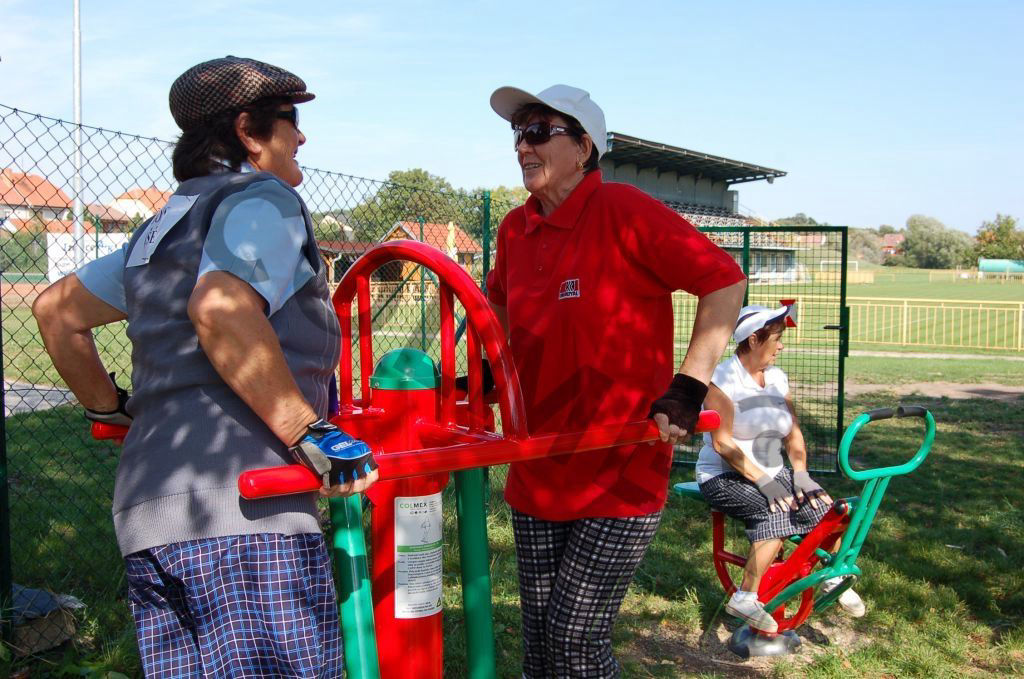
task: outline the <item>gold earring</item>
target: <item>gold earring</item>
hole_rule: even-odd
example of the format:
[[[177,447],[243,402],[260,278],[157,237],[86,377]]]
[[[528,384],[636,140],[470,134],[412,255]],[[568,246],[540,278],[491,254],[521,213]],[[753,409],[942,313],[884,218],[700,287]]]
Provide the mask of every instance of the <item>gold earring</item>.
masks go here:
[[[582,170],[584,169],[584,165],[582,161],[578,158],[576,164],[577,170]]]

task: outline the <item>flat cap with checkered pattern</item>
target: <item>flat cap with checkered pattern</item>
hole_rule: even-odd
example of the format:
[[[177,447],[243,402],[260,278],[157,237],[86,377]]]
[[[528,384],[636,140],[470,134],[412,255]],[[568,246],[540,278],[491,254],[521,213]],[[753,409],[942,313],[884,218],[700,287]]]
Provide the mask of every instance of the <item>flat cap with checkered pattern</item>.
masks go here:
[[[240,108],[266,97],[286,97],[296,104],[312,100],[315,95],[307,91],[304,80],[286,70],[257,60],[229,56],[204,62],[190,68],[177,78],[171,87],[169,97],[170,110],[175,121],[182,130],[194,127],[213,116],[227,110]]]

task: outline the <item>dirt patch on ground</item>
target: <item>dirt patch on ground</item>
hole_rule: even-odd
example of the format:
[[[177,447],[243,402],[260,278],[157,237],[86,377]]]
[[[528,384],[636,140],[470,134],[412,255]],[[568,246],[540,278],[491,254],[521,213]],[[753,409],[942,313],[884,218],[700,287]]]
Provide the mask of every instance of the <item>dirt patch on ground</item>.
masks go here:
[[[991,383],[967,384],[963,383],[941,382],[915,383],[898,385],[864,384],[848,381],[845,385],[846,395],[857,395],[874,392],[889,392],[899,396],[917,395],[932,398],[968,399],[973,398],[985,398],[1009,402],[1014,401],[1024,396],[1024,386],[1009,386]]]
[[[836,648],[849,653],[871,642],[869,637],[853,630],[849,620],[838,614],[827,614],[822,617],[813,619],[796,630],[803,643],[798,652],[777,658],[759,657],[742,660],[728,649],[727,642],[739,623],[717,617],[704,633],[681,630],[674,626],[660,624],[633,629],[634,636],[627,648],[620,650],[620,660],[629,660],[642,666],[654,677],[692,676],[698,674],[714,674],[727,677],[746,678],[769,676],[777,663],[785,662],[790,669],[808,664],[820,655]]]

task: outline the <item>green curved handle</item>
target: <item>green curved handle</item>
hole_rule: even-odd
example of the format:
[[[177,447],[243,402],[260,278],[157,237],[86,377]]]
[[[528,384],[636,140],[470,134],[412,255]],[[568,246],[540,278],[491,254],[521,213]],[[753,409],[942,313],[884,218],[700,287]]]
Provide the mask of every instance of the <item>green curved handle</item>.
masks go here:
[[[840,444],[839,453],[839,463],[844,473],[855,482],[910,473],[916,469],[929,454],[935,435],[935,420],[929,411],[919,406],[902,406],[895,409],[880,409],[859,415],[846,430]],[[922,417],[925,421],[926,429],[923,443],[912,459],[902,465],[875,469],[855,470],[849,466],[849,448],[860,429],[871,421],[890,418],[891,417]]]

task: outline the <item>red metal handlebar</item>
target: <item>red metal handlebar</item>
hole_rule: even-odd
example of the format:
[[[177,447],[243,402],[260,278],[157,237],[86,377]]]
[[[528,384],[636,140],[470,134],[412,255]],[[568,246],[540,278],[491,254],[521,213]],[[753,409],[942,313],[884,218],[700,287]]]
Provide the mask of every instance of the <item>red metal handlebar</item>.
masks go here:
[[[457,440],[458,444],[411,451],[375,454],[381,479],[392,479],[487,466],[654,441],[659,439],[658,427],[651,419],[631,423],[596,426],[581,432],[527,437],[522,439],[504,438],[487,432],[472,432],[462,427],[446,427],[424,423],[420,425],[421,433],[434,440]],[[239,492],[246,499],[315,491],[321,487],[321,480],[308,469],[300,465],[286,466],[243,472],[238,479]],[[701,411],[695,434],[717,429],[720,424],[720,415],[715,411]]]
[[[123,443],[123,441],[127,434],[129,429],[128,427],[100,422],[92,422],[91,429],[91,435],[94,440],[111,440],[119,444]]]

